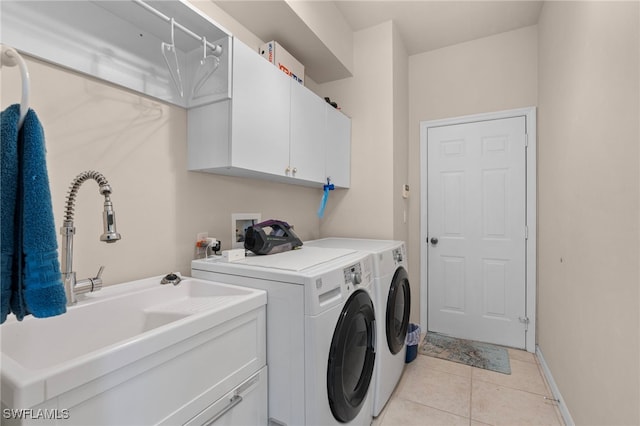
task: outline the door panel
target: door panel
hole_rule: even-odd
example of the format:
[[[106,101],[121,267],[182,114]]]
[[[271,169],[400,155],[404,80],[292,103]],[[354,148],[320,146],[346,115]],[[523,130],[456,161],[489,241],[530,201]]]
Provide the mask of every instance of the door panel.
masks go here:
[[[465,309],[465,296],[466,292],[465,285],[465,258],[461,257],[444,256],[440,256],[439,259],[442,270],[442,281],[444,292],[444,303],[442,308],[446,310],[460,313],[464,313]]]
[[[526,272],[525,268],[526,182],[525,117],[511,118],[428,128],[427,153],[428,257],[429,330],[459,337],[523,348],[525,344],[525,328],[518,318],[525,316]]]
[[[463,232],[464,187],[464,174],[460,172],[446,172],[441,174],[442,184],[442,217],[444,221],[443,225],[443,235],[450,237],[461,236]]]

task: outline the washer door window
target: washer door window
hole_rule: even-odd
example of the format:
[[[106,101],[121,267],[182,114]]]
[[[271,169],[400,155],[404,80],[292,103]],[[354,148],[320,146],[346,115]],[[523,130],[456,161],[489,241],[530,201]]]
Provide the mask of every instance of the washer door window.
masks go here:
[[[327,375],[327,388],[330,407],[333,415],[340,422],[348,422],[357,416],[362,407],[371,381],[375,360],[374,338],[375,334],[375,319],[373,303],[365,290],[356,290],[347,301],[339,317],[337,325],[333,335],[329,355]]]
[[[408,327],[410,308],[410,288],[407,271],[402,267],[399,267],[396,271],[392,280],[387,300],[386,319],[386,332],[388,347],[392,354],[396,354],[401,351],[404,346]]]

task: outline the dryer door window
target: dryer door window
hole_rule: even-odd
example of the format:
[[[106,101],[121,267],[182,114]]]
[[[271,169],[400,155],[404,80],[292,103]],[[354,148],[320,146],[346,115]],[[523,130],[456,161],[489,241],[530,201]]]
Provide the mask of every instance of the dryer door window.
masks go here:
[[[373,303],[367,292],[363,290],[356,290],[347,301],[339,317],[337,325],[333,335],[329,355],[327,375],[327,388],[330,408],[335,418],[341,422],[348,422],[357,416],[363,405],[371,381],[375,360],[375,320]]]
[[[410,312],[410,287],[407,272],[403,267],[399,267],[395,273],[388,293],[386,315],[386,329],[387,343],[390,351],[394,355],[401,351],[404,346],[407,332]]]

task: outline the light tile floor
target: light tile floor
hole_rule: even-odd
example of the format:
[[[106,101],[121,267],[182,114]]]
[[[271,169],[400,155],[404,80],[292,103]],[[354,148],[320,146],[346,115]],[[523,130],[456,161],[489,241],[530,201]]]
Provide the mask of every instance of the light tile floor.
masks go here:
[[[403,376],[382,413],[373,422],[373,426],[398,426],[457,425],[479,426],[484,425],[564,425],[559,411],[555,402],[543,397],[552,397],[535,355],[524,351],[509,349],[512,374],[508,375],[422,355],[418,355],[414,361],[406,366]]]

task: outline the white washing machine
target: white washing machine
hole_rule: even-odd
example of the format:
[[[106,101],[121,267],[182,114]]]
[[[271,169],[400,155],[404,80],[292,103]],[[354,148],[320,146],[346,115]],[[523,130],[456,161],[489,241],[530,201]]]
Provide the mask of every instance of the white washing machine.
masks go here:
[[[377,315],[377,355],[374,385],[373,416],[377,417],[385,406],[402,375],[405,363],[406,348],[405,341],[408,327],[411,303],[410,298],[410,287],[407,271],[406,250],[404,241],[339,238],[326,238],[303,243],[308,247],[317,247],[350,249],[372,254],[374,267],[374,304]]]
[[[269,425],[370,425],[372,421],[372,384],[376,359],[375,342],[376,335],[375,312],[371,291],[373,280],[373,263],[371,255],[349,249],[304,247],[300,249],[267,256],[252,256],[233,262],[226,262],[218,258],[194,260],[192,266],[192,277],[267,290],[267,364],[269,375]]]

